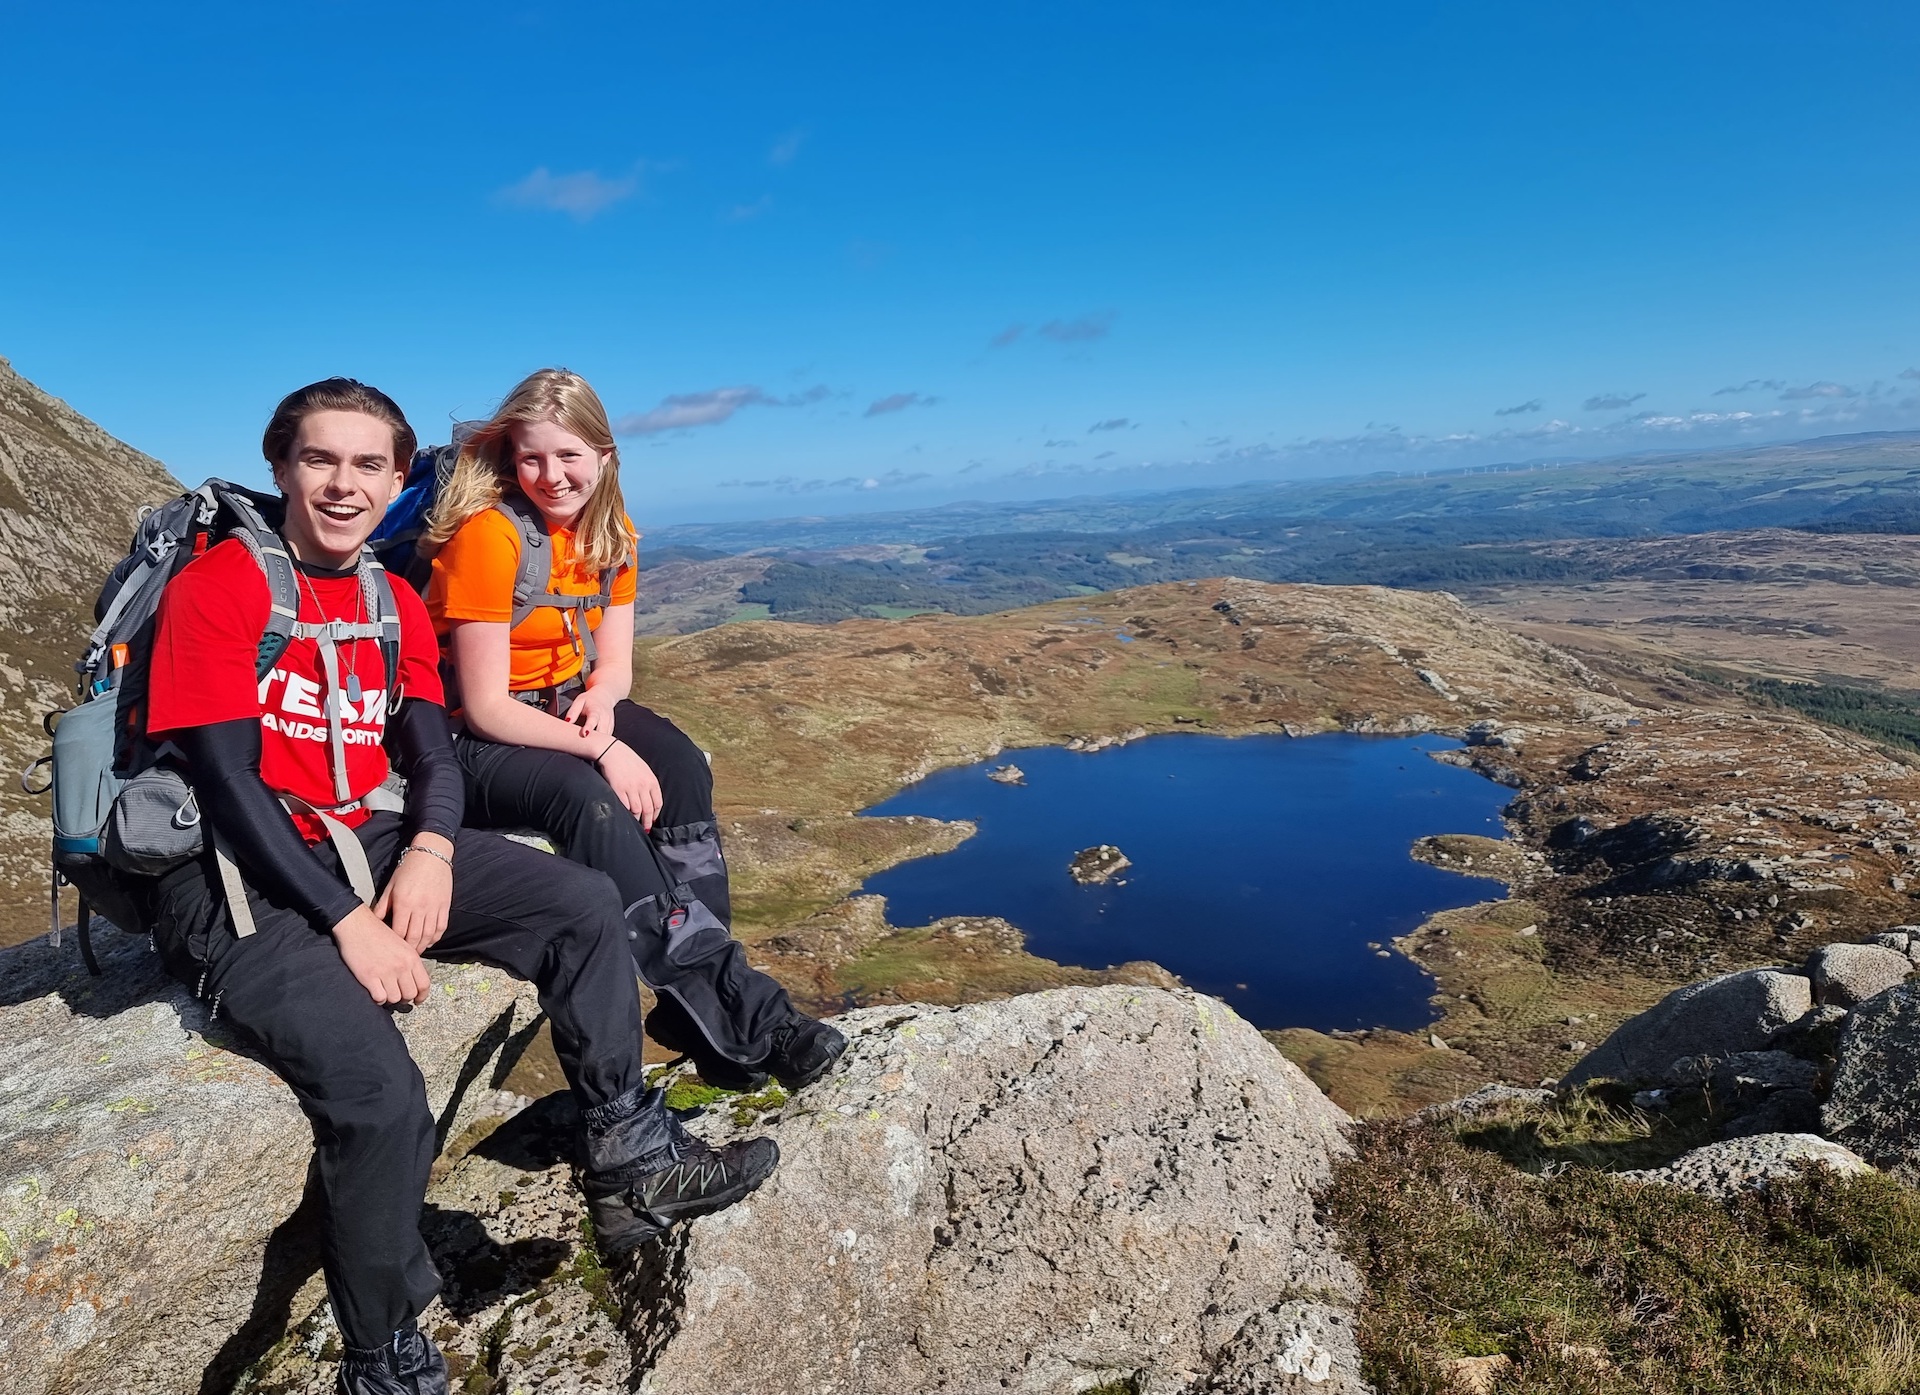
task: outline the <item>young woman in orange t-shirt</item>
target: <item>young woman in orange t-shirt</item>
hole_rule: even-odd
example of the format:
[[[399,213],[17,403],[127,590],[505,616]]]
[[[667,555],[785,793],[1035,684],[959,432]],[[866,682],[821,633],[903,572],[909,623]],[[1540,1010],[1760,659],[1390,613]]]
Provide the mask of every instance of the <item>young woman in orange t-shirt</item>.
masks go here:
[[[630,700],[637,537],[623,506],[616,447],[604,408],[591,387],[576,374],[550,368],[528,376],[466,441],[435,506],[426,544],[438,547],[426,601],[443,646],[463,726],[455,745],[467,778],[467,820],[481,827],[533,826],[552,836],[568,857],[608,874],[620,889],[635,967],[659,999],[644,1026],[663,1046],[691,1055],[711,1084],[755,1089],[769,1073],[793,1090],[830,1070],[847,1045],[840,1032],[797,1011],[777,981],[753,968],[730,931],[730,896],[706,756],[672,721]],[[547,554],[528,588],[521,558],[529,544]]]

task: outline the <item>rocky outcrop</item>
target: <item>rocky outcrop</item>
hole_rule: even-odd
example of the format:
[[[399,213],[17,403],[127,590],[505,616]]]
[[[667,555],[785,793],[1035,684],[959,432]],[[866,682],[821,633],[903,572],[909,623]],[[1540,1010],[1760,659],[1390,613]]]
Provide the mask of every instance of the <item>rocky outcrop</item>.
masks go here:
[[[1624,1023],[1565,1075],[1565,1085],[1605,1076],[1637,1087],[1676,1084],[1675,1069],[1679,1063],[1703,1057],[1718,1059],[1740,1052],[1762,1050],[1777,1031],[1805,1015],[1813,1006],[1811,985],[1806,977],[1769,969],[1755,969],[1728,974],[1676,989],[1654,1007]]]
[[[842,1068],[798,1097],[723,1098],[690,1126],[713,1139],[767,1132],[782,1144],[781,1167],[747,1203],[693,1225],[597,1292],[577,1243],[580,1209],[567,1175],[564,1099],[542,1102],[492,1135],[430,1192],[430,1237],[449,1289],[424,1317],[471,1388],[703,1392],[1083,1391],[1101,1385],[1153,1391],[1361,1391],[1352,1334],[1357,1283],[1315,1215],[1311,1196],[1341,1151],[1344,1116],[1250,1027],[1213,999],[1145,988],[1066,989],[955,1009],[919,1007],[864,1009],[835,1019],[852,1041]],[[254,1388],[300,1395],[329,1393],[325,1322],[310,1323]]]
[[[650,1354],[642,1392],[987,1390],[1008,1387],[1063,1395],[1106,1383],[1153,1391],[1360,1390],[1350,1324],[1357,1283],[1315,1214],[1310,1194],[1342,1150],[1342,1113],[1249,1026],[1214,999],[1138,988],[1069,989],[956,1009],[867,1010],[839,1019],[854,1040],[845,1067],[773,1118],[744,1126],[780,1139],[782,1166],[749,1202],[692,1226],[647,1282],[653,1299],[632,1317],[635,1347]],[[717,1135],[741,1125],[709,1116]]]
[[[1662,1168],[1618,1173],[1621,1179],[1677,1186],[1713,1198],[1725,1200],[1744,1190],[1764,1190],[1771,1181],[1796,1176],[1810,1163],[1843,1174],[1867,1173],[1874,1169],[1847,1148],[1810,1133],[1770,1133],[1713,1143],[1689,1152]]]
[[[431,1188],[424,1229],[447,1287],[421,1319],[448,1352],[457,1388],[569,1391],[573,1394],[1027,1389],[1064,1395],[1104,1384],[1157,1392],[1363,1392],[1353,1334],[1358,1285],[1311,1200],[1343,1150],[1344,1115],[1244,1022],[1215,1000],[1182,992],[1116,987],[1062,990],[962,1008],[869,1008],[837,1019],[853,1041],[843,1067],[799,1096],[722,1097],[691,1125],[713,1139],[763,1132],[781,1141],[782,1166],[748,1202],[692,1225],[618,1274],[603,1274],[587,1245],[569,1160],[574,1115],[564,1093],[522,1110],[451,1167]],[[288,1257],[308,1134],[283,1086],[208,1032],[194,1003],[154,978],[140,941],[110,945],[110,977],[96,984],[49,969],[7,1021],[43,1024],[33,1038],[13,1029],[1,1072],[11,1114],[36,1122],[7,1146],[6,1215],[32,1239],[0,1287],[0,1354],[13,1392],[226,1390],[241,1366],[260,1357],[240,1391],[329,1395],[339,1341],[318,1289]],[[461,979],[405,1024],[449,1126],[448,1086],[486,1058],[482,999],[514,996],[503,980]],[[21,1064],[50,1052],[75,1064],[42,1085]]]
[[[1904,981],[1915,967],[1904,951],[1887,945],[1838,943],[1820,947],[1808,960],[1806,972],[1812,984],[1815,998],[1820,1004],[1851,1008]]]
[[[316,1264],[313,1207],[303,1204],[312,1136],[290,1090],[223,1030],[188,992],[165,977],[145,940],[106,928],[97,935],[105,976],[91,979],[78,963],[73,940],[55,951],[42,939],[0,954],[0,1118],[0,1365],[9,1395],[170,1395],[183,1390],[221,1391],[280,1334],[295,1295]],[[430,1001],[399,1019],[424,1076],[443,1139],[464,1125],[462,1102],[498,1083],[503,1049],[528,1037],[535,1011],[531,991],[498,971],[472,966],[436,966]]]
[[[1073,879],[1081,885],[1098,885],[1110,882],[1121,872],[1132,866],[1131,860],[1115,846],[1103,844],[1081,850],[1070,860],[1068,870]]]
[[[1920,984],[1906,983],[1880,994],[1854,1010],[1839,1039],[1828,1097],[1822,1111],[1822,1132],[1910,1183],[1920,1183]]]

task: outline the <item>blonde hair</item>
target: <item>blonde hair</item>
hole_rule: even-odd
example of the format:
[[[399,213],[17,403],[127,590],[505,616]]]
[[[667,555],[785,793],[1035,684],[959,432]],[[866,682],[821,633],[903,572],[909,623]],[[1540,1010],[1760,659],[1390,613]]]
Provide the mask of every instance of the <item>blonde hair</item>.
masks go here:
[[[625,521],[625,507],[618,474],[619,456],[607,414],[599,397],[583,378],[563,368],[537,370],[514,387],[491,417],[462,443],[454,468],[437,495],[424,541],[435,550],[471,518],[495,506],[509,490],[519,490],[511,431],[514,425],[551,422],[578,437],[605,456],[592,493],[575,527],[575,553],[590,570],[603,571],[633,558],[635,543]]]

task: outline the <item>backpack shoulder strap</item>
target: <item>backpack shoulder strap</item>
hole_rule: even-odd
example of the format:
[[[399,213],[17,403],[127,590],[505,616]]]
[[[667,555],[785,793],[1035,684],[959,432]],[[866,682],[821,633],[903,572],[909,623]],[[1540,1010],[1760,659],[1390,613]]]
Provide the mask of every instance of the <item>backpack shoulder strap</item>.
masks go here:
[[[533,505],[516,493],[505,494],[492,506],[514,524],[521,541],[520,559],[515,581],[511,625],[516,628],[538,607],[538,598],[551,593],[553,550],[544,522]]]
[[[256,678],[264,678],[284,652],[292,636],[299,613],[298,583],[291,559],[278,532],[269,525],[247,493],[228,487],[216,489],[222,504],[231,511],[237,522],[231,534],[239,539],[262,570],[270,591],[270,613],[258,647],[256,661]]]
[[[375,617],[380,630],[378,641],[385,668],[389,710],[397,705],[400,694],[396,691],[401,637],[401,623],[390,574],[369,549],[363,548],[360,575],[368,615]]]

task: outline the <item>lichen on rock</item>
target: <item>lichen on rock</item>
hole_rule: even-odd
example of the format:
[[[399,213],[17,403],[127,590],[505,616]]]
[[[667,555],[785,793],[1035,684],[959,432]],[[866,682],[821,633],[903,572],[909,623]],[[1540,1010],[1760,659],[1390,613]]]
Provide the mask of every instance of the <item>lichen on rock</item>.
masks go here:
[[[0,1104],[8,1121],[0,1157],[0,1359],[8,1395],[169,1395],[183,1389],[220,1389],[280,1337],[295,1295],[317,1267],[316,1214],[305,1196],[313,1136],[290,1090],[183,987],[165,976],[145,940],[107,927],[96,933],[104,975],[94,980],[80,965],[70,937],[59,951],[42,939],[0,953]],[[473,965],[435,965],[428,1003],[399,1018],[444,1139],[466,1126],[464,1099],[498,1084],[502,1052],[529,1033],[537,1012],[531,991],[500,971]]]
[[[1120,1382],[1135,1390],[1361,1391],[1351,1327],[1356,1281],[1315,1212],[1312,1196],[1344,1149],[1341,1112],[1222,1003],[1190,994],[1118,987],[1062,990],[955,1009],[866,1009],[838,1019],[854,1041],[843,1069],[771,1114],[742,1122],[710,1113],[693,1126],[717,1138],[766,1131],[782,1143],[781,1168],[748,1202],[693,1224],[628,1278],[634,1350],[648,1354],[638,1389],[687,1395],[743,1389],[877,1391],[1014,1388],[1062,1394]]]

